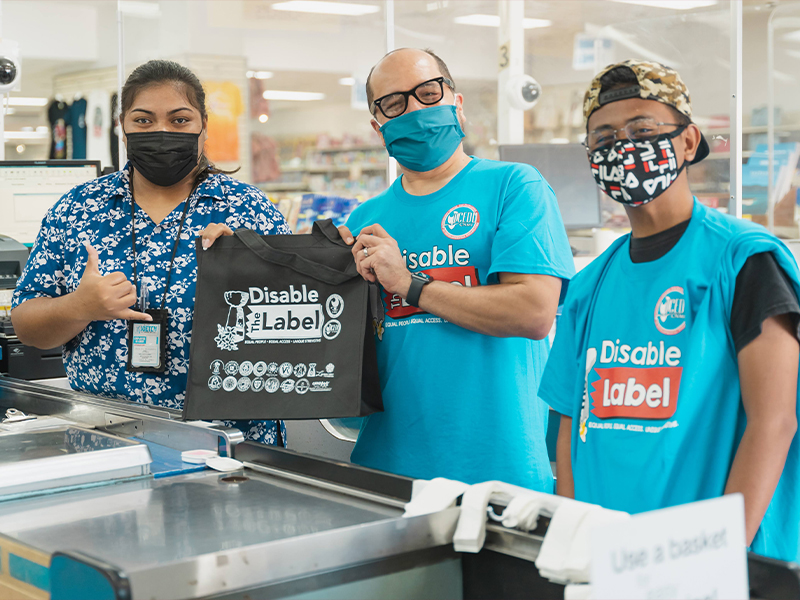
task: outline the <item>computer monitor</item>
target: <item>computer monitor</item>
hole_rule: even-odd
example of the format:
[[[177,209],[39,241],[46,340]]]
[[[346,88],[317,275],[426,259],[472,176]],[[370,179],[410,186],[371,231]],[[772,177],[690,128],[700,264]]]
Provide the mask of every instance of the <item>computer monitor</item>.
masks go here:
[[[499,158],[504,161],[528,164],[537,168],[554,190],[565,227],[569,229],[580,229],[597,227],[602,224],[600,200],[600,192],[590,171],[584,146],[580,144],[525,144],[521,145],[503,145],[499,147]]]
[[[100,161],[92,160],[45,160],[41,161],[0,161],[0,233],[27,245],[33,243],[46,213],[56,202],[74,186],[99,177],[100,173]]]

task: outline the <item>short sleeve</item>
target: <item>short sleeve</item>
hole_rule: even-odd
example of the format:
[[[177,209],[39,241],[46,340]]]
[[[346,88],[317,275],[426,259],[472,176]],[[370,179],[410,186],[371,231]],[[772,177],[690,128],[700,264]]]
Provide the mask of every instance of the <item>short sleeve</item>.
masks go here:
[[[262,235],[285,234],[292,234],[286,222],[284,217],[271,201],[259,190],[250,186],[246,186],[250,189],[246,193],[247,201],[242,215],[234,228],[243,227],[256,231]]]
[[[580,368],[576,343],[576,308],[574,303],[570,304],[570,300],[568,295],[562,316],[557,319],[555,338],[541,381],[539,391],[540,398],[554,410],[564,416],[575,417],[580,407],[580,401],[575,398],[577,381],[584,381],[584,375],[579,372]]]
[[[553,190],[535,168],[517,165],[508,185],[501,212],[497,231],[492,244],[489,276],[503,272],[548,275],[561,278],[563,282],[561,299],[565,297],[567,283],[575,273],[572,254]]]
[[[44,219],[25,267],[18,281],[13,295],[12,304],[13,308],[32,298],[43,297],[55,298],[67,293],[64,245],[64,230],[62,210],[70,198],[69,194],[49,210]]]

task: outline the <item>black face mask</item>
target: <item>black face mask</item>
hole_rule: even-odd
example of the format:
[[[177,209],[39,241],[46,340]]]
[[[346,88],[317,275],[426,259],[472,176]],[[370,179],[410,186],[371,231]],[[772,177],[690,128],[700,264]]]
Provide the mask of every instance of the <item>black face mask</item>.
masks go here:
[[[198,165],[198,146],[200,133],[191,133],[160,131],[154,132],[143,132],[126,134],[128,156],[133,166],[145,179],[158,186],[168,187],[176,184],[184,179]]]

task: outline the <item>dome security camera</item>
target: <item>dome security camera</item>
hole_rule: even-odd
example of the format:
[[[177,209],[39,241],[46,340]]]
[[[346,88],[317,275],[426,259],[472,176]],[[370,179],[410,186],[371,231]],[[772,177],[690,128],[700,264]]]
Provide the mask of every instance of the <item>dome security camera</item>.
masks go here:
[[[18,70],[16,62],[12,59],[5,56],[0,56],[0,91],[10,91],[14,86],[18,77],[19,70]]]
[[[519,75],[511,78],[508,82],[506,88],[507,99],[513,108],[524,111],[529,110],[535,106],[541,96],[542,90],[541,85],[532,77],[528,75]]]

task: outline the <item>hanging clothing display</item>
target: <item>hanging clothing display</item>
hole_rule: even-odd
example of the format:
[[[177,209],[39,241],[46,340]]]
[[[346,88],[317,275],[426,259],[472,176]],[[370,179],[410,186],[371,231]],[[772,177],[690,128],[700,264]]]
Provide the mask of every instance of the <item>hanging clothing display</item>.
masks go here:
[[[85,98],[77,97],[73,102],[70,108],[67,124],[72,128],[72,139],[71,152],[68,156],[73,159],[87,159],[87,125],[86,121],[87,101]]]
[[[86,157],[93,160],[100,160],[102,167],[110,166],[112,162],[109,140],[111,129],[111,117],[110,94],[101,90],[94,90],[88,94],[86,112],[87,137],[86,146]]]
[[[68,157],[67,150],[67,126],[70,113],[70,106],[62,100],[57,99],[52,102],[48,108],[48,118],[50,126],[51,138],[49,157],[51,159],[65,159]]]

